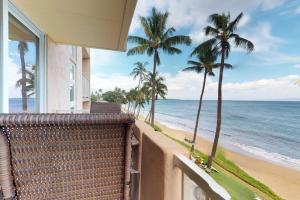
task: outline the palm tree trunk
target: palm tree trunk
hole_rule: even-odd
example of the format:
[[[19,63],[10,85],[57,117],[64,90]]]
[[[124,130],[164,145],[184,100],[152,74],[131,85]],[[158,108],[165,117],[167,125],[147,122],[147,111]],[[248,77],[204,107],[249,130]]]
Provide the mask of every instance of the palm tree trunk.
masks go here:
[[[130,102],[128,102],[127,114],[128,113],[129,113],[130,106]]]
[[[218,92],[218,97],[217,116],[217,121],[215,135],[212,150],[210,157],[209,155],[208,163],[208,167],[209,169],[211,168],[213,159],[215,156],[218,144],[218,142],[220,134],[221,127],[222,113],[222,88],[223,74],[224,68],[225,52],[225,48],[222,44],[222,53],[220,71],[219,75]]]
[[[138,107],[137,117],[138,119],[140,112],[141,106]]]
[[[191,160],[192,153],[193,153],[196,140],[197,133],[199,121],[202,104],[202,101],[204,93],[206,82],[207,73],[207,69],[205,69],[203,81],[202,89],[199,101],[199,104],[197,114],[195,126],[194,133],[193,137],[192,144],[190,152],[190,158]]]
[[[155,47],[154,60],[153,72],[152,81],[152,97],[151,112],[151,126],[154,126],[154,122],[155,110],[155,78],[156,70],[157,58],[158,52],[156,48]]]
[[[134,106],[133,115],[135,116],[137,106],[136,102]]]
[[[145,123],[147,121],[150,115],[151,110],[150,110],[147,115],[145,119]]]
[[[22,107],[23,111],[27,112],[27,100],[26,83],[26,74],[25,57],[25,53],[23,49],[21,47],[20,52],[21,67],[22,73],[22,82],[21,87],[22,103]]]

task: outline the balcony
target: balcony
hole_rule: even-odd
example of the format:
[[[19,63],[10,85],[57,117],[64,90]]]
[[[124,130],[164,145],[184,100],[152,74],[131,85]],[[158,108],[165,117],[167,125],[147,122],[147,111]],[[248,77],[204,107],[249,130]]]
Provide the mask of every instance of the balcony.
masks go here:
[[[147,124],[137,119],[134,132],[139,141],[139,146],[133,148],[133,161],[137,171],[141,171],[140,180],[140,193],[138,196],[143,200],[200,200],[204,199],[213,200],[226,200],[231,198],[227,191],[219,185],[207,174],[189,159],[186,151],[176,143],[163,135],[156,132]],[[139,192],[138,188],[135,193]]]
[[[89,101],[90,97],[90,81],[84,76],[82,76],[82,91],[83,101]]]

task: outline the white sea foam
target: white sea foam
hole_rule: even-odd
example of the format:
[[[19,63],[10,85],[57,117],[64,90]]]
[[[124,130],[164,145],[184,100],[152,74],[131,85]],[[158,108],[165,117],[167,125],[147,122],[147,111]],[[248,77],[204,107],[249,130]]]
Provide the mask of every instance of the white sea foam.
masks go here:
[[[270,161],[276,163],[289,167],[294,168],[300,170],[300,159],[297,159],[293,158],[277,153],[273,152],[269,152],[263,149],[256,147],[246,145],[234,142],[232,142],[232,144],[245,152],[259,157]]]

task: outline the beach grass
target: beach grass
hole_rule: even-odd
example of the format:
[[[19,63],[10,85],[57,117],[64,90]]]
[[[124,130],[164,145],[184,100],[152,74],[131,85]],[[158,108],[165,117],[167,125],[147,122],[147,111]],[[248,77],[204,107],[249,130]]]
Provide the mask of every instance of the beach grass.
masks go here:
[[[218,169],[218,172],[211,172],[211,174],[210,174],[214,180],[222,186],[228,191],[232,198],[232,200],[254,200],[256,195],[254,195],[256,194],[247,187],[234,179],[235,178],[231,176],[221,172],[221,169],[216,168]]]
[[[263,194],[264,197],[268,199],[281,200],[283,199],[276,194],[267,186],[249,175],[234,163],[226,158],[223,153],[220,147],[214,160],[214,168],[221,169],[216,172],[211,173],[211,176],[222,186],[229,192],[233,199],[241,199],[241,198],[246,200],[255,199],[255,192],[249,188],[253,188]],[[179,144],[190,151],[191,145],[183,141],[170,136],[170,135],[163,133],[163,129],[159,128],[160,132],[166,136]],[[202,159],[205,164],[208,160],[208,156],[197,149],[193,153],[193,157]],[[239,179],[240,181],[235,180],[235,177]],[[224,170],[229,173],[224,173],[223,170]],[[155,127],[159,127],[157,124]]]

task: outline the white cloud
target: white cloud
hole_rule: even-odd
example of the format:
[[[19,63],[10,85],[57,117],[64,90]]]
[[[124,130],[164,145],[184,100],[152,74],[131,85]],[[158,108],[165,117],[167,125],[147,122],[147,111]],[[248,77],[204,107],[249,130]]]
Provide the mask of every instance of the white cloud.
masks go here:
[[[264,54],[258,55],[255,57],[258,59],[258,63],[256,64],[271,65],[285,65],[283,64],[298,65],[300,62],[300,55],[293,55],[280,52],[272,51],[268,51],[270,52],[265,52]]]
[[[282,4],[285,0],[252,0],[248,1],[226,0],[226,3],[222,0],[189,0],[187,3],[187,0],[163,0],[165,1],[157,0],[139,0],[136,9],[130,29],[130,33],[134,32],[140,27],[139,20],[139,16],[147,16],[152,7],[155,7],[161,10],[167,10],[172,14],[169,18],[169,24],[177,28],[187,27],[191,26],[197,29],[205,24],[208,16],[213,13],[230,12],[232,16],[235,16],[241,12],[247,13],[257,7],[259,7],[263,10],[267,10],[272,9]],[[250,19],[246,14],[241,24],[248,22],[246,20]]]
[[[300,64],[296,64],[292,67],[299,69],[300,69]]]
[[[294,84],[300,77],[299,75],[291,75],[272,79],[265,79],[243,82],[231,82],[223,84],[223,98],[229,100],[287,100],[295,99],[300,100],[300,87]],[[168,74],[163,74],[166,78],[166,83],[168,87],[168,98],[187,99],[199,99],[200,91],[202,84],[202,75],[191,72],[181,72],[181,71],[174,75]],[[137,82],[132,80],[132,77],[119,74],[116,74],[109,76],[102,74],[92,75],[92,82],[93,90],[101,88],[105,91],[114,89],[116,87],[120,87],[127,90],[136,86]],[[217,99],[217,89],[218,83],[209,77],[208,76],[207,85],[205,93],[205,99]]]
[[[20,68],[17,64],[16,65],[10,57],[8,60],[8,74],[13,76],[9,76],[8,80],[9,88],[9,96],[13,98],[20,98],[21,96],[20,88],[18,88],[16,87],[16,83],[20,78]]]
[[[132,77],[124,75],[118,74],[113,74],[109,75],[105,74],[97,73],[91,75],[91,86],[93,91],[100,89],[104,90],[102,91],[112,90],[116,87],[122,88],[123,89],[128,90],[135,87],[137,84],[137,80],[134,81]]]
[[[107,65],[112,63],[116,58],[116,53],[113,51],[109,50],[91,49],[90,52],[91,62],[91,66],[96,67],[103,67],[107,66]]]
[[[300,14],[300,6],[296,8],[295,13],[296,14]]]
[[[261,5],[263,10],[269,10],[274,8],[283,4],[285,2],[282,0],[263,0],[262,2],[261,0]]]
[[[273,51],[278,47],[285,42],[282,38],[273,35],[272,32],[272,27],[270,23],[266,22],[261,22],[254,27],[247,30],[248,31],[240,34],[240,35],[248,39],[254,44],[255,48],[255,52],[268,52],[272,50]]]

